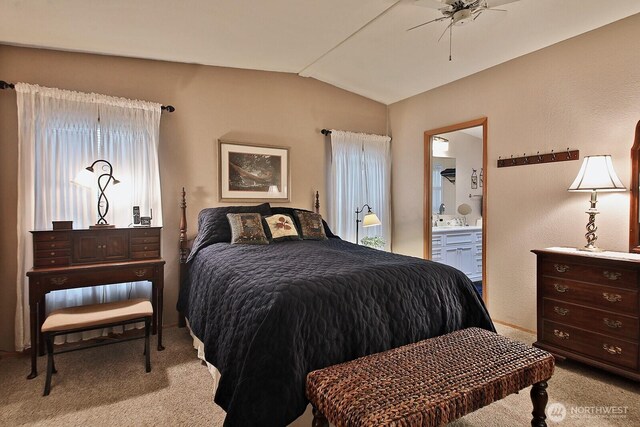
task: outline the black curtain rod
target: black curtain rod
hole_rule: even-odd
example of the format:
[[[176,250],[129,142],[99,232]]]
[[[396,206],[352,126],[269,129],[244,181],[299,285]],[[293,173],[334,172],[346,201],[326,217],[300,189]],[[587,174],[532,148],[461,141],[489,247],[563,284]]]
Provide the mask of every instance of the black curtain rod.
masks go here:
[[[332,133],[331,130],[326,129],[322,129],[321,132],[324,135],[330,135]]]
[[[0,80],[0,89],[15,89],[15,84]],[[171,113],[175,111],[175,107],[171,105],[162,105],[161,108],[162,111],[166,111],[169,113]]]

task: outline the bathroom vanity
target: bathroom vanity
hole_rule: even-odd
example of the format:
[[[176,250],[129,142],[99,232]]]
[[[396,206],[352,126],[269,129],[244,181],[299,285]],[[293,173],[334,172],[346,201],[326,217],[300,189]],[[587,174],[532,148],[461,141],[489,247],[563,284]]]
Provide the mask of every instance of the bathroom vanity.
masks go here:
[[[478,226],[441,226],[432,228],[432,260],[438,262],[457,268],[468,276],[470,280],[474,282],[482,280],[482,227]]]

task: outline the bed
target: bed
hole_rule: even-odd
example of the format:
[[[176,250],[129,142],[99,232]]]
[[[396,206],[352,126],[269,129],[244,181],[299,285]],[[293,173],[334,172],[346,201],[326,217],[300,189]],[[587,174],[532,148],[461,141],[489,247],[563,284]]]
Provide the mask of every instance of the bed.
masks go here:
[[[221,372],[214,401],[227,411],[225,426],[285,426],[302,414],[307,406],[304,390],[306,374],[310,371],[471,326],[494,330],[487,311],[469,279],[461,272],[445,265],[359,246],[334,237],[318,241],[287,241],[266,245],[240,245],[201,236],[222,225],[201,212],[199,216],[199,233],[189,253],[186,235],[186,206],[183,193],[181,232],[181,284],[178,309],[187,319],[193,335],[203,343],[205,359]],[[267,206],[253,207],[267,211]]]

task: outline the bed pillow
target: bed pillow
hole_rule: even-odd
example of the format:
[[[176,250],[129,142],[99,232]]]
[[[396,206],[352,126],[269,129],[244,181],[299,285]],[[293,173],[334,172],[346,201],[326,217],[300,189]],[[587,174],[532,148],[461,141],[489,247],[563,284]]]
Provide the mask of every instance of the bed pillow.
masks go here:
[[[195,239],[189,256],[187,262],[191,261],[198,251],[205,247],[215,243],[231,241],[231,229],[227,217],[227,213],[258,213],[262,215],[271,215],[271,209],[269,203],[262,203],[264,204],[249,206],[226,206],[214,208],[207,208],[200,211],[198,219],[198,233]]]
[[[295,222],[291,216],[284,214],[277,214],[269,216],[263,217],[263,224],[265,232],[270,240],[276,242],[288,240],[300,240],[300,238]]]
[[[327,238],[325,233],[321,215],[317,213],[299,210],[294,211],[300,225],[300,232],[303,240],[326,240]]]
[[[286,214],[290,216],[294,219],[297,228],[300,233],[300,224],[297,220],[294,211],[297,210],[305,212],[312,212],[303,209],[299,209],[284,207],[273,207],[272,205],[271,210],[273,214]],[[334,234],[324,219],[322,221],[326,237],[331,238],[335,238],[339,239],[339,237]]]
[[[262,216],[258,213],[228,213],[227,216],[231,230],[231,244],[254,244],[258,245],[263,244],[270,244],[265,234],[262,222]]]

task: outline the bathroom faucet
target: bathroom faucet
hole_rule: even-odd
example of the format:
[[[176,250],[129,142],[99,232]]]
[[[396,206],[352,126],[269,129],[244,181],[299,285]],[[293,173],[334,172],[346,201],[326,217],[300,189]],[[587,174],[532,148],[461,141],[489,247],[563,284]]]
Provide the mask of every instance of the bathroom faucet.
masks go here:
[[[439,213],[440,215],[444,214],[445,210],[445,205],[446,204],[442,203],[441,204],[439,207]]]

